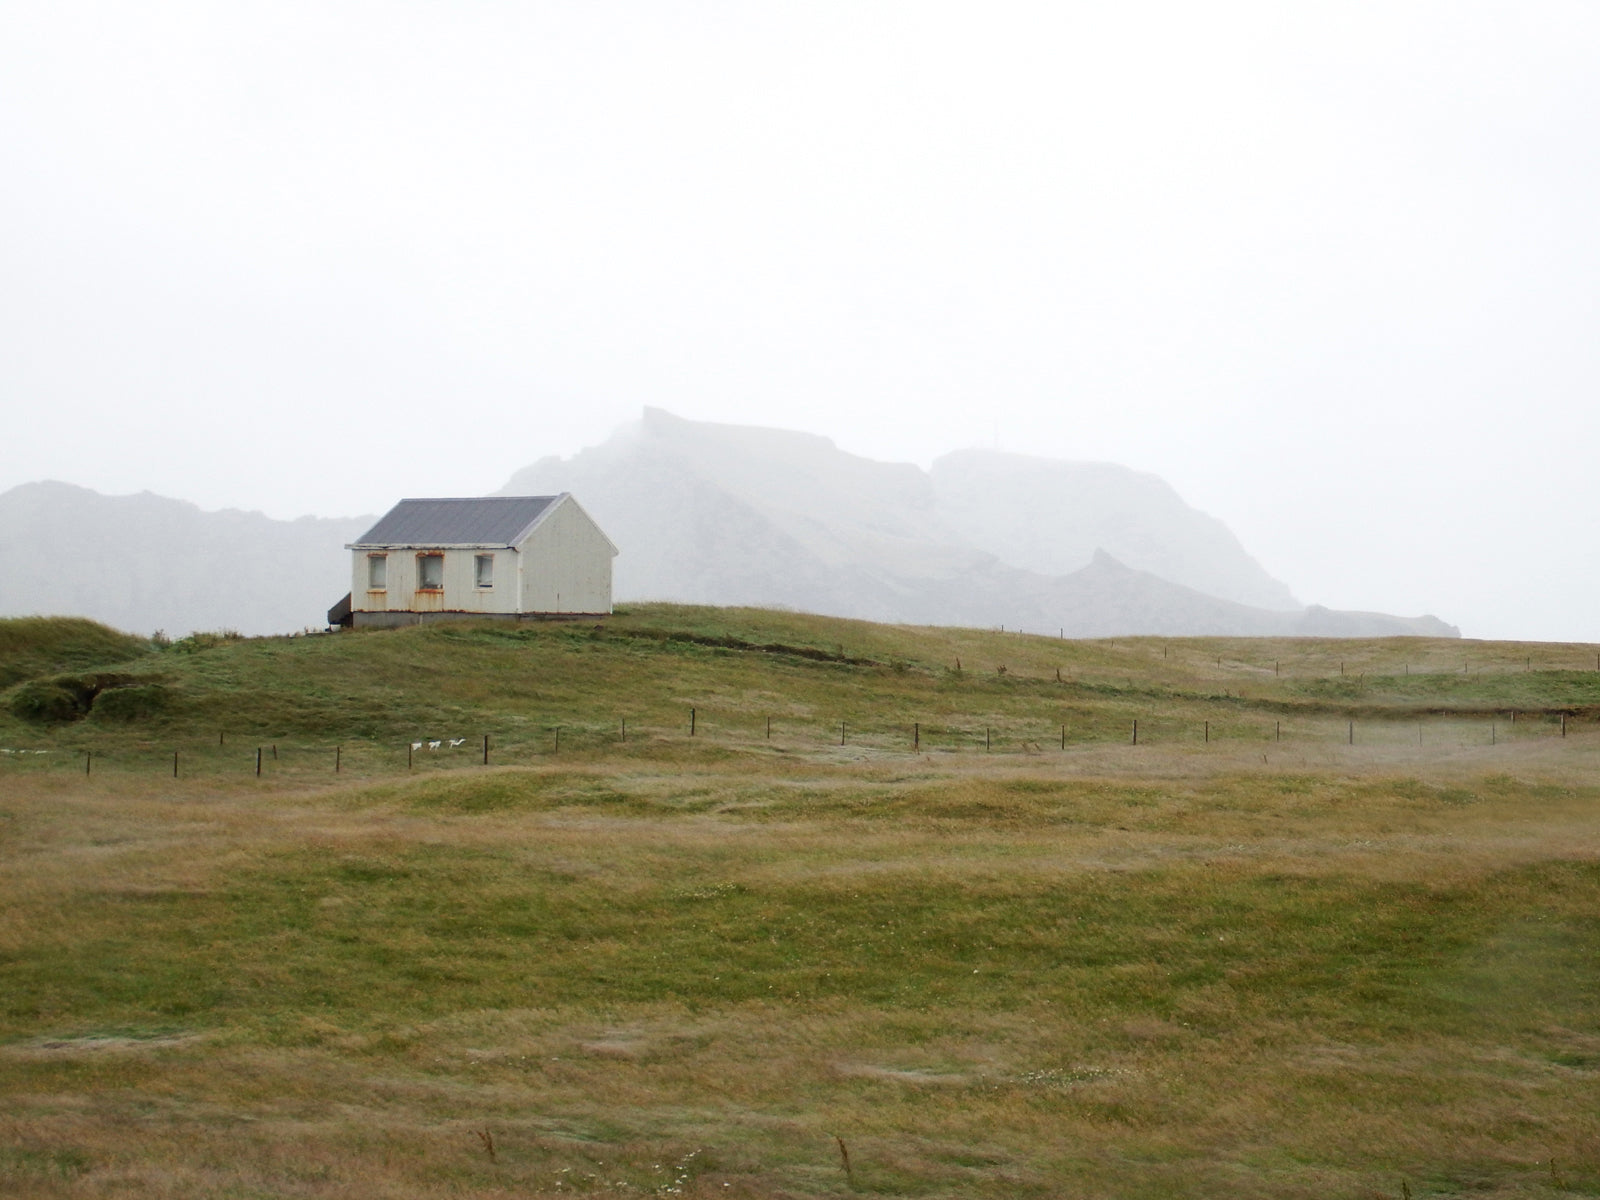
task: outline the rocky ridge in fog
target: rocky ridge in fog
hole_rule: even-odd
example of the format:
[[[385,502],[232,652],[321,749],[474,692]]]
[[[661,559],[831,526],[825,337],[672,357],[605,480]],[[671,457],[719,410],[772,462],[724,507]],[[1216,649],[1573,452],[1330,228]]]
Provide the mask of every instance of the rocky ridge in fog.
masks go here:
[[[349,552],[343,547],[372,523],[371,517],[283,521],[240,510],[204,511],[192,503],[151,494],[108,496],[70,484],[50,481],[22,485],[0,494],[0,558],[7,566],[0,580],[0,616],[43,614],[84,616],[127,631],[146,635],[159,629],[177,637],[196,630],[232,629],[247,634],[285,633],[323,625],[328,606],[349,590]]]
[[[994,626],[1085,636],[1156,634],[1456,635],[1457,630],[1432,617],[1407,618],[1306,608],[1254,561],[1222,523],[1189,507],[1163,480],[1110,464],[1061,462],[978,450],[947,455],[928,472],[909,464],[882,463],[845,453],[824,437],[779,430],[687,421],[647,408],[642,419],[570,459],[545,458],[515,473],[500,494],[574,493],[623,551],[616,561],[617,598],[772,606],[883,621]]]
[[[1077,636],[1152,634],[1456,635],[1443,621],[1302,607],[1250,557],[1222,523],[1187,506],[1163,480],[1113,465],[1062,462],[982,451],[947,454],[929,471],[847,455],[823,437],[770,429],[690,422],[647,408],[642,419],[570,459],[545,458],[517,473],[502,492],[540,494],[571,490],[622,549],[616,561],[617,598],[784,607],[874,620],[1016,628]],[[150,493],[112,497],[64,483],[41,481],[0,493],[0,615],[80,614],[135,633],[231,628],[250,635],[321,626],[327,609],[350,587],[347,544],[372,524],[373,517],[281,521],[237,510],[214,512]],[[429,492],[423,479],[408,494]],[[374,497],[376,508],[399,497]]]

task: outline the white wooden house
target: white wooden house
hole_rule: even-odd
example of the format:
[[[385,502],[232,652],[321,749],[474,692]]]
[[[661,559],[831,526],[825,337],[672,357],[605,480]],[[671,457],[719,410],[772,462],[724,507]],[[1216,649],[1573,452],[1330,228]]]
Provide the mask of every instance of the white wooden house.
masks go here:
[[[329,612],[330,625],[391,626],[462,617],[527,618],[608,614],[612,608],[612,560],[619,550],[568,492],[553,496],[403,499],[348,548],[352,553],[351,594]]]

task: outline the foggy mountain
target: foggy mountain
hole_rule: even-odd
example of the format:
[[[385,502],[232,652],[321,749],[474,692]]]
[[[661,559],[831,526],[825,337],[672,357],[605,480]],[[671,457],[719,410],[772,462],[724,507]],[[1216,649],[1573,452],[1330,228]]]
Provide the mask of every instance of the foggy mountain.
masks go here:
[[[692,422],[647,408],[642,419],[570,459],[546,458],[516,473],[501,494],[574,493],[623,551],[615,561],[617,598],[778,607],[891,622],[996,626],[1075,636],[1147,634],[1457,635],[1440,620],[1304,608],[1257,564],[1222,523],[1191,508],[1161,479],[1109,464],[1061,462],[987,451],[963,451],[940,458],[930,471],[851,456],[824,437],[772,429]],[[232,628],[249,635],[320,627],[326,611],[349,587],[348,543],[372,524],[373,517],[281,521],[238,510],[215,512],[148,493],[114,498],[65,483],[41,481],[0,493],[0,615],[78,614],[138,633]]]
[[[283,521],[237,510],[206,512],[189,503],[148,493],[113,498],[63,482],[23,484],[0,495],[0,559],[7,567],[0,575],[0,615],[56,614],[86,616],[123,630],[144,634],[160,629],[175,637],[200,630],[233,629],[246,634],[284,633],[323,625],[327,608],[349,589],[349,552],[343,547],[371,525],[372,517]]]
[[[1100,551],[1129,566],[1198,591],[1246,605],[1295,612],[1302,608],[1285,585],[1267,575],[1222,522],[1188,506],[1164,480],[1114,464],[1066,462],[983,450],[965,450],[946,455],[934,462],[931,475],[940,517],[965,543],[982,548],[1011,566],[1046,575],[1065,575],[1089,565]]]
[[[617,598],[786,607],[880,621],[995,626],[1086,636],[1157,634],[1457,635],[1439,620],[1305,609],[1252,559],[1222,523],[1189,507],[1162,480],[1113,465],[1060,462],[986,451],[964,451],[942,457],[928,473],[911,464],[886,464],[845,453],[824,437],[779,430],[687,421],[648,407],[640,421],[569,459],[545,458],[515,473],[500,494],[573,493],[624,551],[615,562]]]

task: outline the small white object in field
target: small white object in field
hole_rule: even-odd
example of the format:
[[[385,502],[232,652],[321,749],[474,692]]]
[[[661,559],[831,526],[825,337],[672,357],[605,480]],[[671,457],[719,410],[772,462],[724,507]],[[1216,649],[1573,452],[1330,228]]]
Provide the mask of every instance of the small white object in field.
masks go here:
[[[411,743],[411,748],[413,751],[422,749],[424,743],[419,741]]]
[[[427,743],[429,751],[438,750],[443,743],[439,740],[432,740]]]
[[[465,738],[454,738],[449,740],[449,744],[451,748],[455,748],[464,744],[466,740]]]

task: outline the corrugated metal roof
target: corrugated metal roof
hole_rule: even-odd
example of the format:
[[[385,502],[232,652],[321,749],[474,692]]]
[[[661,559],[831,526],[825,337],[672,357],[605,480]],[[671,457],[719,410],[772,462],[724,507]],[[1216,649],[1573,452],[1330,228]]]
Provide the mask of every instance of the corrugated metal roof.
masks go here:
[[[527,497],[425,498],[402,500],[351,545],[355,546],[512,546],[561,496],[533,496]]]

